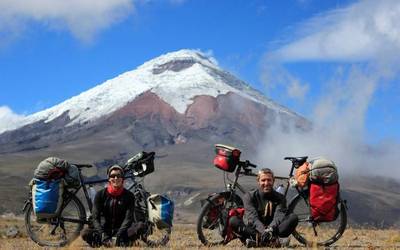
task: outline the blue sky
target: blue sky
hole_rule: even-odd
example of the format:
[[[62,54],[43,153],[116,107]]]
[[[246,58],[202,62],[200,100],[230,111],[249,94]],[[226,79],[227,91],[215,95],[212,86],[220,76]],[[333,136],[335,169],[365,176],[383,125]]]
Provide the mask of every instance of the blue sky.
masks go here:
[[[361,131],[365,140],[371,143],[379,143],[386,140],[400,140],[400,112],[397,107],[400,103],[399,73],[400,29],[397,24],[400,17],[400,3],[396,1],[327,1],[305,0],[277,1],[267,0],[247,1],[153,0],[76,0],[64,1],[56,0],[0,1],[0,121],[4,124],[18,116],[31,114],[59,103],[122,73],[135,68],[144,62],[165,53],[185,48],[198,49],[213,56],[219,64],[281,104],[313,120],[324,121],[326,125],[333,120],[342,120],[350,130]]]

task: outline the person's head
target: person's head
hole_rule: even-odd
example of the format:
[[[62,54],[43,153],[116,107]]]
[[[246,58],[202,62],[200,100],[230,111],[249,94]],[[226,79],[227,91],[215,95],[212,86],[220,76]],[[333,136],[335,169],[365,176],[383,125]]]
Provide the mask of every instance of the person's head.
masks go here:
[[[259,188],[263,193],[267,193],[272,192],[274,183],[274,174],[272,170],[268,168],[262,168],[264,169],[260,169],[257,176],[257,180]]]
[[[123,187],[124,173],[124,172],[123,168],[117,165],[113,165],[107,170],[108,180],[111,185],[115,188],[119,188]]]

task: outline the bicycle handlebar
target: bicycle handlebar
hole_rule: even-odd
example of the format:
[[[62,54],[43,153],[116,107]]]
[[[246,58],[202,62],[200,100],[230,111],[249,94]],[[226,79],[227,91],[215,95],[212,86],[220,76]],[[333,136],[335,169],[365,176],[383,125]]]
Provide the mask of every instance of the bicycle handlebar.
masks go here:
[[[252,164],[249,160],[245,160],[247,161],[239,162],[239,164],[240,166],[246,169],[246,168],[250,167],[254,168],[258,167],[254,164]]]
[[[74,165],[78,168],[91,168],[94,166],[91,164],[72,164],[70,165]]]

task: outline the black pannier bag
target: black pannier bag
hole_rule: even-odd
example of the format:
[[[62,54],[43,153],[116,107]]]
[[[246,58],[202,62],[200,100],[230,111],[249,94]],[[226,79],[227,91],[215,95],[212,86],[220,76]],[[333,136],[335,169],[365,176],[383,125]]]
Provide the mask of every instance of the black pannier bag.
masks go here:
[[[229,146],[221,144],[216,144],[215,147],[215,151],[216,155],[213,162],[216,167],[222,170],[229,172],[233,172],[236,168],[236,167],[239,162],[241,152],[239,149]]]
[[[133,172],[135,176],[140,177],[142,177],[153,172],[154,172],[154,158],[155,152],[140,152],[128,160],[127,166],[135,171],[133,171]]]

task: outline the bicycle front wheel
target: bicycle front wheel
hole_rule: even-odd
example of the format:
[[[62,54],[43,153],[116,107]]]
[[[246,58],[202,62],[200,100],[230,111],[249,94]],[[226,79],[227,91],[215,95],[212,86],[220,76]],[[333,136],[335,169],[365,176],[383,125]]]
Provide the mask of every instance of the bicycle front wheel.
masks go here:
[[[346,228],[347,222],[347,214],[345,205],[343,201],[338,202],[337,206],[338,212],[338,216],[334,221],[326,222],[316,222],[312,220],[310,212],[310,206],[309,202],[307,198],[300,195],[297,195],[293,200],[289,206],[289,213],[293,213],[297,215],[299,219],[299,223],[295,230],[292,234],[299,242],[307,246],[328,246],[334,243],[341,237],[344,232]]]
[[[32,240],[41,246],[59,247],[64,246],[76,238],[82,229],[83,229],[86,216],[85,210],[82,204],[76,196],[71,196],[68,203],[63,205],[64,207],[57,218],[45,219],[38,219],[35,214],[31,202],[27,207],[25,211],[25,224],[28,234]]]
[[[228,217],[229,210],[232,208],[242,207],[243,203],[240,197],[234,194],[230,193],[221,193],[213,196],[207,199],[205,205],[203,206],[197,221],[197,232],[199,240],[206,246],[212,246],[222,244],[224,243],[226,225]]]

